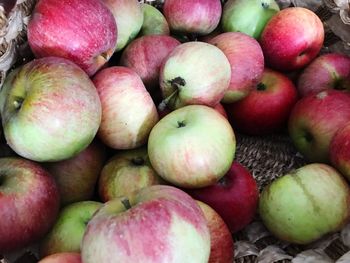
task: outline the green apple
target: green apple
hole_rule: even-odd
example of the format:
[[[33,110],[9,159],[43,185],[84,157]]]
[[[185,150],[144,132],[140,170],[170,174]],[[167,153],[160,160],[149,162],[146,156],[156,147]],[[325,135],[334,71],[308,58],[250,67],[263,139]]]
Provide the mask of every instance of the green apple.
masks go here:
[[[145,4],[141,4],[141,7],[143,12],[144,18],[140,33],[141,36],[146,35],[169,35],[170,31],[169,26],[166,19],[162,13],[156,8],[148,4],[143,3]]]

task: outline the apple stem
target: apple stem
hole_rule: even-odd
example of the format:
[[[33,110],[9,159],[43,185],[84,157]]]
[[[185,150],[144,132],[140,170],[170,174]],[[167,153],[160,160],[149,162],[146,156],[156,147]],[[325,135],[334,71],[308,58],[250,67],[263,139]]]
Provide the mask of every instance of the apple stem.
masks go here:
[[[18,99],[14,100],[13,104],[16,110],[20,109],[23,103],[23,99],[17,98]]]
[[[268,3],[263,1],[261,4],[264,9],[265,9],[269,8],[269,4]]]
[[[261,82],[257,84],[257,90],[262,91],[266,90],[266,85],[263,83]]]
[[[130,202],[128,198],[123,198],[121,201],[121,202],[125,208],[127,210],[131,208],[131,206]]]
[[[171,95],[161,101],[162,102],[158,105],[158,109],[161,111],[162,111],[166,108],[170,101],[179,91],[179,89],[176,89]]]

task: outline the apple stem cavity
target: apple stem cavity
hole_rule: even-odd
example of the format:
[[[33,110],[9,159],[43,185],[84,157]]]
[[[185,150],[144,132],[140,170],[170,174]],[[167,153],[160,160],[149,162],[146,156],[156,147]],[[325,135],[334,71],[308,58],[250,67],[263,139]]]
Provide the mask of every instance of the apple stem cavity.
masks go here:
[[[178,126],[176,127],[181,128],[186,126],[186,125],[185,121],[179,121],[177,122]]]
[[[222,177],[218,182],[218,186],[219,185],[224,187],[227,186],[228,182],[226,176]]]
[[[121,202],[125,208],[127,210],[131,208],[131,206],[130,202],[128,198],[123,198],[121,201]]]
[[[133,165],[140,166],[144,164],[144,159],[141,157],[136,157],[131,160],[131,161]]]
[[[267,87],[266,86],[264,83],[261,82],[257,84],[257,90],[260,91],[265,91]]]
[[[24,99],[20,98],[16,98],[13,102],[13,103],[15,110],[19,110],[21,107],[23,103]]]

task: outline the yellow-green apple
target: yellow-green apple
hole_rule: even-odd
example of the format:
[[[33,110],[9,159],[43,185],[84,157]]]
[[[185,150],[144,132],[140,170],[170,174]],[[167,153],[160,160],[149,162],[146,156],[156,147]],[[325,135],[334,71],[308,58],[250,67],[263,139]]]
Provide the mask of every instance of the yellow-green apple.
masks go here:
[[[154,89],[158,89],[159,83],[159,73],[161,65],[164,60],[169,54],[176,46],[180,45],[180,42],[174,38],[170,36],[164,35],[150,35],[140,37],[131,42],[125,49],[122,54],[120,61],[121,65],[128,67],[134,70],[141,78],[147,89],[152,93],[154,92]]]
[[[142,188],[157,184],[161,184],[163,181],[157,174],[150,164],[146,147],[136,149],[120,151],[111,158],[103,167],[99,180],[98,186],[100,198],[105,202],[117,197],[129,197]]]
[[[299,152],[307,159],[311,162],[329,162],[329,148],[331,140],[337,131],[350,121],[350,93],[347,91],[341,91],[330,89],[301,98],[295,105],[292,110],[288,122],[288,131],[293,143]]]
[[[72,158],[58,162],[53,162],[45,163],[44,166],[53,176],[57,183],[61,198],[61,205],[64,206],[68,204],[80,201],[89,200],[94,197],[95,187],[102,169],[104,165],[106,157],[106,147],[101,142],[94,140],[90,145],[76,156]]]
[[[222,8],[220,0],[168,0],[164,2],[163,13],[167,19],[171,31],[182,33],[190,33],[194,34],[205,35],[210,33],[218,26],[222,12]]]
[[[318,239],[327,234],[338,231],[348,223],[350,218],[350,190],[346,181],[335,169],[328,165],[319,163],[313,163],[301,167],[288,173],[274,181],[263,190],[260,197],[259,206],[259,214],[265,226],[276,236],[280,239],[291,243],[302,244],[308,244]]]
[[[141,6],[143,13],[144,20],[141,28],[140,33],[141,36],[148,35],[169,35],[170,31],[168,23],[162,12],[153,6],[142,2]]]
[[[268,21],[261,35],[260,42],[265,57],[265,61],[268,66],[277,70],[286,71],[291,71],[303,68],[313,60],[318,54],[323,44],[324,38],[324,29],[323,24],[319,17],[311,10],[301,7],[289,7],[278,12]]]
[[[266,24],[271,18],[274,15],[280,10],[278,4],[273,0],[228,0],[225,4],[223,8],[223,12],[221,22],[222,29],[226,32],[241,32],[250,36],[258,40]]]
[[[61,210],[55,223],[48,234],[41,240],[39,249],[41,257],[44,257],[53,254],[65,252],[80,252],[80,245],[87,225],[90,220],[94,214],[102,205],[102,203],[94,201],[81,201],[66,206]]]
[[[208,205],[200,201],[196,201],[202,210],[207,221],[208,226],[210,234],[211,248],[208,263],[226,263],[233,262],[234,258],[234,248],[233,239],[230,231],[225,223],[218,213],[212,208]]]
[[[76,155],[90,144],[94,138],[100,125],[102,111],[99,96],[93,83],[85,72],[72,62],[66,59],[55,57],[46,57],[39,59],[33,60],[9,74],[0,92],[0,110],[6,141],[16,153],[28,159],[41,162],[50,161],[58,161],[70,158]]]
[[[229,104],[225,104],[225,108],[232,126],[236,129],[243,133],[253,135],[259,135],[270,134],[284,130],[287,126],[288,119],[291,111],[298,99],[297,90],[292,81],[285,75],[279,72],[266,68],[265,68],[260,82],[255,85],[255,87],[246,97],[239,101]]]
[[[82,259],[83,263],[112,262],[116,259],[121,262],[128,263],[140,262],[147,263],[204,263],[208,262],[210,251],[210,235],[206,220],[198,204],[187,194],[179,189],[172,186],[160,185],[154,185],[140,190],[132,199],[122,198],[116,198],[104,204],[93,217],[88,224],[82,241],[81,250]]]
[[[94,76],[93,81],[99,94],[102,106],[102,119],[98,134],[103,143],[114,149],[129,149],[136,148],[146,143],[151,130],[158,120],[158,115],[156,107],[150,95],[146,89],[141,79],[136,72],[129,68],[117,66],[113,66],[102,70]]]
[[[40,164],[18,157],[0,158],[0,237],[0,254],[20,249],[32,243],[39,241],[49,230],[53,225],[57,217],[60,203],[59,198],[59,193],[54,179]]]
[[[160,86],[164,100],[162,101],[162,105],[168,105],[169,109],[174,109],[193,104],[200,104],[210,106],[215,106],[220,102],[229,86],[231,77],[231,66],[226,56],[219,48],[207,43],[201,42],[188,42],[180,45],[175,48],[164,61],[160,69]]]
[[[324,54],[314,59],[311,64],[307,66],[299,77],[297,87],[300,95],[305,96],[311,93],[319,92],[326,89],[350,90],[350,57],[346,55],[334,53],[330,53],[328,54]]]
[[[64,253],[63,251],[63,253],[59,253],[53,254],[41,259],[38,263],[82,263],[80,253],[68,252]]]
[[[253,38],[245,34],[238,32],[229,32],[227,33],[222,33],[208,41],[209,43],[214,45],[220,49],[227,57],[231,67],[231,78],[229,86],[222,100],[223,103],[231,103],[240,100],[248,95],[250,91],[254,88],[261,78],[264,70],[264,58],[262,50],[258,42]]]
[[[186,192],[190,194],[194,199],[199,200],[207,204],[217,212],[222,218],[232,233],[238,232],[251,222],[255,216],[258,204],[259,193],[256,181],[248,169],[243,166],[238,162],[234,161],[226,175],[213,185],[206,187],[195,189],[186,189]]]
[[[143,23],[143,12],[140,3],[136,0],[101,0],[110,10],[114,16],[118,31],[117,36],[117,42],[116,51],[122,50],[129,42],[137,36],[140,30]]]
[[[163,179],[177,186],[188,188],[198,188],[214,184],[228,171],[234,158],[236,143],[234,131],[226,118],[212,108],[202,105],[189,105],[173,111],[164,117],[155,125],[150,134],[148,142],[148,154],[152,166]]]
[[[54,0],[39,0],[35,7],[28,25],[28,41],[31,49],[37,58],[51,56],[62,57],[70,60],[79,66],[90,76],[105,65],[115,51],[117,40],[117,26],[114,18],[110,10],[101,1],[91,0],[62,0],[58,1]]]

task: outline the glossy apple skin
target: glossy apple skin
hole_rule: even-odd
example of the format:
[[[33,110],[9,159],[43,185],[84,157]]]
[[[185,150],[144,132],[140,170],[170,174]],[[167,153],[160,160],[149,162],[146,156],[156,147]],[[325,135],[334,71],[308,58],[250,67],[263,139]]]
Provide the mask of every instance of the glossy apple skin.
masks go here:
[[[231,125],[236,129],[243,133],[251,135],[261,135],[270,134],[284,130],[287,126],[288,119],[291,111],[298,99],[297,89],[289,78],[282,73],[266,68],[263,73],[261,80],[249,94],[241,100],[231,104],[225,104],[225,109],[228,114]]]
[[[51,56],[62,57],[71,60],[79,66],[90,76],[94,75],[110,58],[114,52],[117,41],[117,25],[111,12],[101,1],[89,0],[63,0],[59,1],[53,0],[40,0],[36,5],[28,25],[28,41],[31,49],[37,58]]]
[[[300,95],[305,96],[311,93],[319,92],[326,89],[350,90],[350,57],[342,54],[332,53],[328,53],[320,56],[314,59],[311,64],[307,66],[298,79],[298,83],[297,87]]]
[[[252,221],[256,213],[258,204],[259,193],[256,181],[248,169],[234,160],[229,170],[222,179],[215,184],[207,187],[195,189],[186,189],[186,192],[190,194],[193,198],[201,201],[207,204],[217,212],[222,218],[232,233],[237,232],[242,229]]]
[[[80,253],[80,244],[82,240],[88,222],[94,214],[103,204],[99,202],[91,201],[83,201],[81,202],[77,202],[64,207],[59,213],[58,217],[50,231],[40,243],[40,252],[41,258],[52,254],[67,252],[73,252]]]
[[[338,231],[348,223],[350,218],[350,190],[348,185],[344,178],[333,168],[329,165],[317,163],[313,163],[301,167],[277,179],[264,189],[261,195],[259,203],[259,214],[267,228],[276,236],[280,239],[291,243],[302,244],[308,244],[318,239],[327,234]]]
[[[162,183],[163,181],[152,167],[148,157],[147,148],[143,146],[142,148],[131,150],[120,151],[116,154],[104,165],[99,178],[99,195],[103,202],[106,202],[117,197],[130,197],[134,192],[138,191],[142,188]]]
[[[11,252],[23,248],[28,245],[41,239],[50,229],[56,220],[60,205],[59,194],[54,178],[37,163],[17,157],[0,158],[0,216],[1,220],[0,227],[0,253]]]
[[[219,24],[222,11],[222,8],[220,0],[168,0],[164,2],[163,11],[164,14],[171,30],[172,31],[184,33],[195,33],[201,35],[205,35],[211,33]]]
[[[307,159],[311,162],[322,162],[329,163],[329,148],[331,140],[337,131],[350,121],[350,93],[346,91],[326,90],[315,94],[311,94],[302,98],[296,103],[291,112],[288,122],[288,128],[289,134],[297,150]]]
[[[80,253],[76,253],[70,252],[72,253],[66,252],[68,253],[61,253],[53,254],[44,258],[43,258],[37,263],[82,263]]]
[[[106,147],[101,142],[94,140],[90,145],[76,156],[72,158],[58,162],[47,163],[43,164],[48,171],[52,174],[56,181],[58,186],[61,198],[61,205],[64,206],[68,204],[80,201],[90,200],[94,194],[96,184],[106,159]]]
[[[290,7],[280,11],[269,20],[264,29],[261,35],[260,42],[265,58],[267,66],[280,71],[291,71],[303,68],[313,60],[318,54],[323,44],[324,38],[324,29],[323,24],[319,17],[313,12],[305,8],[299,7]]]
[[[101,121],[101,103],[96,88],[85,72],[69,60],[56,57],[47,57],[33,60],[9,74],[0,93],[0,108],[6,141],[15,152],[25,158],[40,162],[53,161],[59,161],[73,157],[88,146],[95,137]]]
[[[102,119],[98,134],[102,142],[111,148],[116,149],[132,149],[141,146],[147,142],[148,136],[152,128],[159,119],[156,107],[150,95],[146,89],[139,76],[131,69],[124,67],[115,66],[101,70],[93,79],[101,101],[102,107]]]
[[[97,262],[112,262],[117,258],[120,262],[169,263],[181,262],[188,263],[207,263],[210,251],[210,235],[206,220],[200,208],[192,198],[184,192],[172,186],[156,185],[141,189],[134,198],[129,200],[131,208],[126,210],[127,205],[123,205],[121,201],[126,199],[114,199],[106,203],[95,215],[88,224],[82,243],[82,258],[84,263]]]
[[[229,170],[235,154],[236,141],[234,133],[231,126],[226,118],[212,108],[201,105],[190,105],[174,111],[165,116],[155,125],[150,134],[148,142],[148,153],[150,161],[153,167],[164,180],[181,187],[188,188],[197,188],[207,186],[213,184],[221,178]]]
[[[198,200],[197,202],[202,210],[207,221],[208,226],[210,234],[211,248],[208,263],[226,263],[233,262],[234,258],[234,247],[232,235],[230,231],[225,223],[218,213],[212,208],[208,205]]]
[[[279,11],[279,7],[277,3],[273,0],[264,1],[260,0],[228,0],[223,7],[223,11],[221,23],[222,27],[225,32],[241,32],[250,36],[258,40],[266,24],[271,18],[274,15]]]
[[[170,31],[168,23],[162,12],[153,6],[142,2],[141,6],[143,13],[144,18],[142,26],[139,34],[142,36],[147,35],[170,35]]]
[[[258,42],[253,38],[245,34],[237,32],[229,32],[220,34],[209,41],[210,44],[214,45],[224,52],[229,61],[231,68],[231,78],[229,86],[222,100],[223,103],[230,103],[244,99],[259,81],[262,76],[264,69],[264,56],[261,48]]]
[[[165,104],[171,109],[177,109],[186,105],[200,104],[212,107],[219,103],[228,89],[231,77],[231,66],[225,54],[218,48],[210,44],[202,42],[196,42],[192,41],[180,45],[175,48],[164,61],[160,69],[160,77],[159,82]]]

